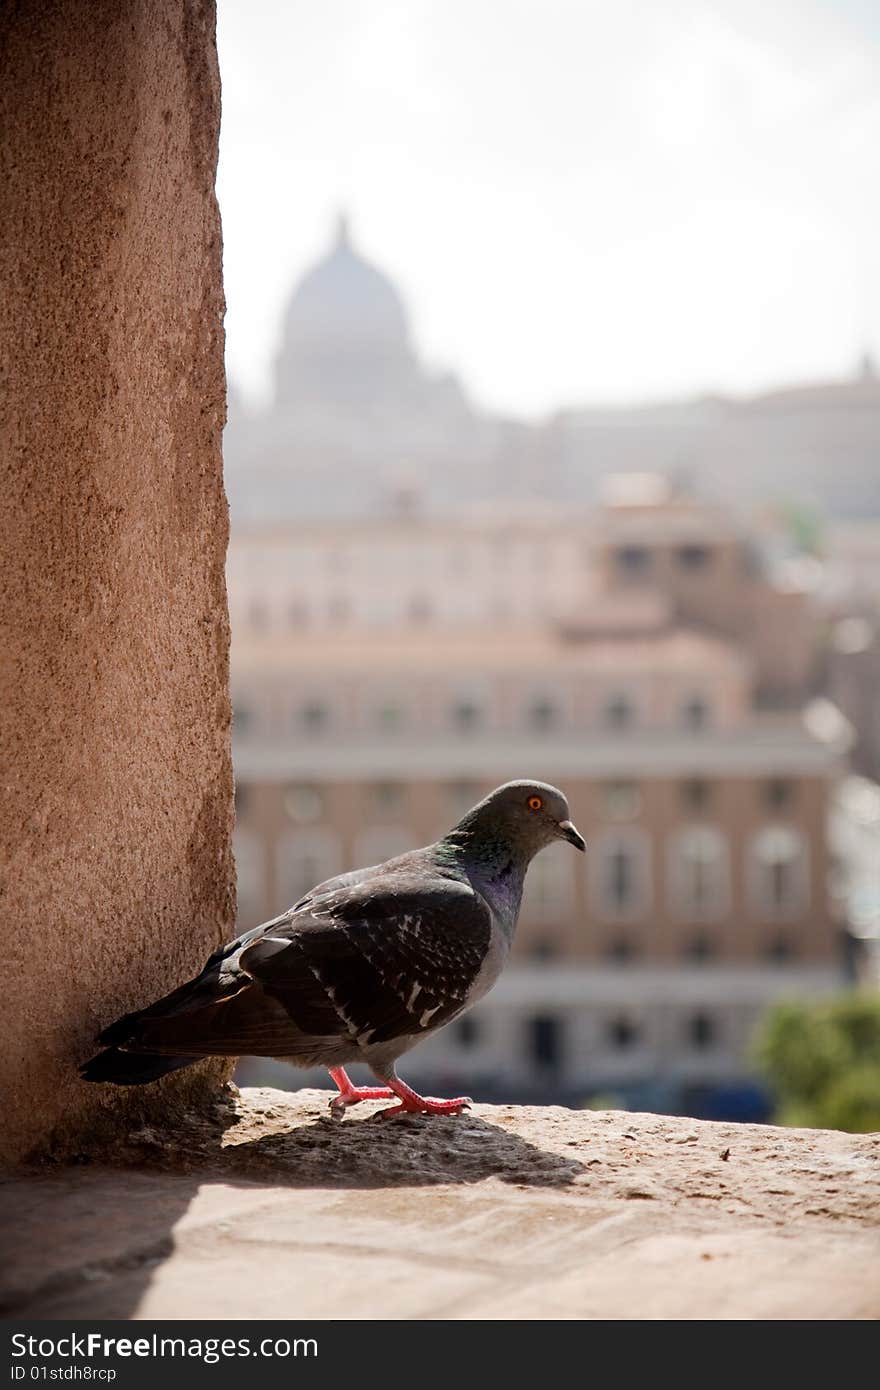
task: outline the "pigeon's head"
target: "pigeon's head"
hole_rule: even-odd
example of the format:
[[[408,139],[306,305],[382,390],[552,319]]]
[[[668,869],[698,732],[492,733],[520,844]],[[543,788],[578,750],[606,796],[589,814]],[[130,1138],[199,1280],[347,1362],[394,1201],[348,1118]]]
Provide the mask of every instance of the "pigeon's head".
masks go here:
[[[507,842],[525,857],[530,858],[541,849],[557,840],[566,840],[580,850],[585,850],[586,843],[572,822],[568,803],[562,792],[548,784],[530,781],[514,781],[499,787],[464,816],[458,828],[478,837],[483,836],[490,840]]]

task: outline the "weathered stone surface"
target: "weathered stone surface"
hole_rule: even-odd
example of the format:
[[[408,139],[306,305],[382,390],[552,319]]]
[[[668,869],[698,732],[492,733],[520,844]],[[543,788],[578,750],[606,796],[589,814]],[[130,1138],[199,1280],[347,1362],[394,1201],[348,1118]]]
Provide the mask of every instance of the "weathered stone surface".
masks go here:
[[[33,1317],[218,1318],[873,1318],[880,1315],[880,1137],[705,1123],[648,1115],[479,1106],[463,1116],[379,1120],[376,1104],[359,1106],[341,1124],[327,1118],[328,1093],[253,1090],[202,1118],[169,1130],[141,1129],[115,1157],[136,1167],[43,1168],[8,1184],[3,1198],[15,1220],[20,1255],[4,1261],[5,1311]]]
[[[3,344],[2,497],[2,815],[0,819],[6,988],[0,1025],[0,1087],[4,1100],[0,1153],[13,1158],[32,1147],[162,1098],[83,1086],[75,1076],[98,1028],[185,977],[229,930],[233,917],[233,870],[229,846],[232,801],[224,573],[227,521],[220,453],[224,392],[220,226],[213,190],[220,110],[212,0],[11,0],[0,12],[4,69],[0,94],[4,220],[0,340]],[[165,1084],[166,1099],[205,1086],[198,1073]]]

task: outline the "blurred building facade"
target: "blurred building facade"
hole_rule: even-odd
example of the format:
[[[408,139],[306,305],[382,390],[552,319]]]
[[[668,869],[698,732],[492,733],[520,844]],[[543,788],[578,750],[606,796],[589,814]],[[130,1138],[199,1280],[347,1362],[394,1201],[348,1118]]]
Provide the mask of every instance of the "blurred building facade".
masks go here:
[[[232,393],[224,454],[233,525],[228,564],[238,806],[236,841],[241,925],[269,917],[323,877],[434,839],[487,790],[515,776],[561,783],[591,846],[584,864],[567,846],[541,854],[531,870],[514,964],[478,1011],[415,1052],[407,1067],[420,1084],[497,1096],[575,1099],[608,1089],[633,1105],[750,1115],[749,1032],[773,999],[832,989],[843,980],[842,929],[859,936],[869,876],[864,784],[841,783],[855,727],[854,767],[869,779],[879,772],[880,552],[875,461],[880,450],[880,379],[868,354],[849,379],[787,389],[740,401],[717,397],[646,407],[568,410],[535,425],[486,415],[452,374],[432,371],[421,360],[402,297],[391,279],[364,257],[341,218],[327,252],[297,285],[285,309],[270,406],[253,412]],[[821,559],[788,542],[776,521],[785,514],[807,535],[816,518],[833,517]],[[736,519],[770,502],[774,536]]]
[[[869,354],[860,355],[851,377],[767,392],[746,400],[717,396],[650,405],[571,408],[532,424],[481,412],[454,373],[430,371],[421,360],[403,299],[390,277],[363,257],[343,216],[323,257],[301,278],[285,308],[269,406],[249,411],[232,389],[225,442],[226,482],[234,524],[382,515],[402,492],[417,491],[425,511],[438,515],[486,500],[548,500],[579,507],[595,505],[601,480],[609,472],[663,471],[683,477],[707,496],[746,506],[770,498],[795,501],[838,517],[863,518],[880,514],[876,461],[880,452],[880,377]]]
[[[573,499],[593,492],[604,471],[656,469],[686,477],[706,495],[743,507],[770,500],[806,507],[823,516],[858,519],[880,515],[877,462],[880,452],[880,378],[870,354],[859,354],[850,375],[834,381],[798,384],[740,399],[719,395],[639,407],[604,409],[592,407],[561,411],[548,431],[554,446],[553,478],[560,496]]]
[[[489,1097],[579,1099],[608,1090],[634,1104],[707,1113],[754,1114],[747,1043],[766,1005],[781,996],[828,991],[844,978],[840,933],[827,896],[826,824],[830,794],[846,753],[849,728],[830,704],[808,701],[816,645],[807,597],[768,578],[753,539],[727,512],[679,495],[656,476],[613,479],[601,508],[582,512],[472,510],[446,519],[401,510],[387,518],[237,528],[229,552],[240,925],[268,918],[328,875],[431,841],[496,784],[526,775],[562,785],[589,846],[585,860],[564,844],[542,852],[531,868],[512,965],[479,1009],[412,1054],[406,1074],[433,1088],[461,1085]]]
[[[855,734],[852,763],[855,772],[880,782],[880,521],[865,519],[858,521],[832,522],[824,528],[821,540],[822,575],[821,598],[828,629],[825,657],[824,683],[830,698],[840,707],[853,726]]]

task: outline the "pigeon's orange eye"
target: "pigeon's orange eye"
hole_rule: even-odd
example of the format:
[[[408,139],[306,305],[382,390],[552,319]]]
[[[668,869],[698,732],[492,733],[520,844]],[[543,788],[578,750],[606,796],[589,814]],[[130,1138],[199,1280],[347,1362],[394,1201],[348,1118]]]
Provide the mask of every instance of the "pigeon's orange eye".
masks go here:
[[[529,798],[528,803],[529,808],[533,811],[539,811],[543,806],[543,801],[541,797],[535,795]]]

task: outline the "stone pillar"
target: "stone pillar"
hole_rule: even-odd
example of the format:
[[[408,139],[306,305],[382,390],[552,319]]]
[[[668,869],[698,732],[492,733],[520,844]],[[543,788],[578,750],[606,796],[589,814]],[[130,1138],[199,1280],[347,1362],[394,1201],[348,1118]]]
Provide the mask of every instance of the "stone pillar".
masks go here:
[[[208,1063],[137,1092],[84,1085],[76,1073],[100,1027],[186,978],[231,928],[234,912],[227,609],[223,576],[228,524],[220,458],[225,406],[221,237],[214,187],[220,109],[213,0],[10,0],[0,9],[3,238],[0,309],[5,377],[2,434],[1,682],[3,985],[0,1013],[1,1152],[11,1159],[51,1145],[60,1152],[180,1100],[204,1096],[215,1087],[222,1064]]]

